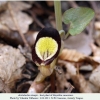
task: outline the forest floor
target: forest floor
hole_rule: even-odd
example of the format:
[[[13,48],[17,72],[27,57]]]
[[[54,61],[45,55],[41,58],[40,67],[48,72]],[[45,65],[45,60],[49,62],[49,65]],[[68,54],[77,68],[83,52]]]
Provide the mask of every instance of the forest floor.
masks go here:
[[[38,33],[42,28],[47,27],[51,27],[56,28],[54,5],[53,1],[25,1],[21,2],[21,1],[4,2],[0,1],[0,92],[3,93],[27,93],[29,90],[29,88],[38,74],[39,72],[38,68],[34,63],[32,60],[31,53],[32,46],[34,45],[36,37]],[[45,88],[44,86],[42,93],[49,93],[53,92],[60,93],[71,93],[69,92],[78,93],[99,93],[100,91],[100,9],[100,2],[98,1],[61,1],[62,13],[68,9],[72,8],[81,7],[88,7],[93,9],[95,13],[95,17],[93,19],[83,32],[81,34],[74,36],[70,36],[65,40],[64,41],[64,48],[62,51],[55,68],[55,75],[53,75],[53,81],[52,83],[50,78],[51,76],[46,78]],[[68,28],[68,26],[63,23],[63,28],[67,34]],[[55,86],[53,90],[51,89],[54,84]]]

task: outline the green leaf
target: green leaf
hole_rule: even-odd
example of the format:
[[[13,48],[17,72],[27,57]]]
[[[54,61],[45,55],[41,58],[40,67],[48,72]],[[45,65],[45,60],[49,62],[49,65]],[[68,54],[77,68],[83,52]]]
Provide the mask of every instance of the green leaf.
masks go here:
[[[68,33],[72,35],[75,35],[81,33],[89,23],[92,19],[94,16],[94,11],[92,9],[85,7],[80,7],[76,8],[72,8],[64,12],[63,17],[63,22],[66,24],[70,24],[70,27]]]

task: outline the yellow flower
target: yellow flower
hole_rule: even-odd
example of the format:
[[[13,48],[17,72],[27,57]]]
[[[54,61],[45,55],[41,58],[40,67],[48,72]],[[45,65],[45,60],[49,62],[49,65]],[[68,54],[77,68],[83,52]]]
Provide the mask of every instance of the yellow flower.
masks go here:
[[[34,45],[32,51],[32,58],[35,63],[39,65],[47,65],[51,63],[55,58],[57,58],[58,55],[60,51],[61,45],[61,39],[59,33],[56,29],[50,27],[48,28],[43,28],[38,34]]]

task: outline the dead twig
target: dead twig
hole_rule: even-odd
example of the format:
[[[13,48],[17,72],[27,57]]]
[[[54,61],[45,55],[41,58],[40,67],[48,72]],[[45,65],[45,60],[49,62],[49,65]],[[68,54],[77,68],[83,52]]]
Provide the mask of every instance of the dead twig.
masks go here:
[[[19,33],[24,43],[25,47],[27,47],[28,50],[31,51],[31,49],[28,43],[23,34],[20,30],[19,26],[17,22],[17,20],[14,15],[14,13],[11,6],[9,2],[8,3],[8,8],[11,16],[16,28],[17,28],[17,30]]]
[[[96,13],[99,13],[99,11],[95,1],[89,1],[89,2],[94,10],[95,10]]]
[[[43,9],[45,13],[47,13],[49,15],[54,16],[55,15],[54,12],[50,11],[51,10],[46,9],[38,3],[36,2],[34,2],[34,5],[41,9]]]
[[[66,93],[71,93],[74,88],[71,84],[69,84],[68,89],[67,88]]]
[[[42,93],[46,93],[46,91],[50,88],[51,84],[49,84],[43,91]]]
[[[75,1],[68,1],[68,3],[69,3],[71,7],[75,8],[78,7],[78,6]]]
[[[86,29],[88,32],[90,38],[92,39],[93,38],[94,28],[95,17],[91,22],[89,26],[86,27]],[[92,42],[94,41],[90,41]]]
[[[34,20],[37,24],[39,26],[42,28],[46,27],[36,18],[36,14],[34,12],[30,11],[29,11],[32,16]]]
[[[100,12],[98,7],[97,6],[95,1],[89,1],[89,2],[94,10],[96,14],[96,17],[99,21],[100,19]]]

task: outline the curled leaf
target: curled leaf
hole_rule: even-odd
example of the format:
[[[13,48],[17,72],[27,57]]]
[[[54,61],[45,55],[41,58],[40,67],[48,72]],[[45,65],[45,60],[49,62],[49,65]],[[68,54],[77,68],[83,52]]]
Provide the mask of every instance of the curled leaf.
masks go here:
[[[76,51],[77,50],[67,49],[63,49],[59,57],[59,59],[64,60],[75,62],[78,62],[80,59],[81,57],[81,59],[85,57],[85,55]]]
[[[59,57],[59,59],[68,61],[73,62],[84,62],[82,61],[89,62],[87,63],[94,65],[92,66],[96,66],[100,64],[92,58],[92,57],[84,55],[85,54],[80,53],[75,50],[70,50],[72,49],[68,50],[69,49],[63,49]]]

